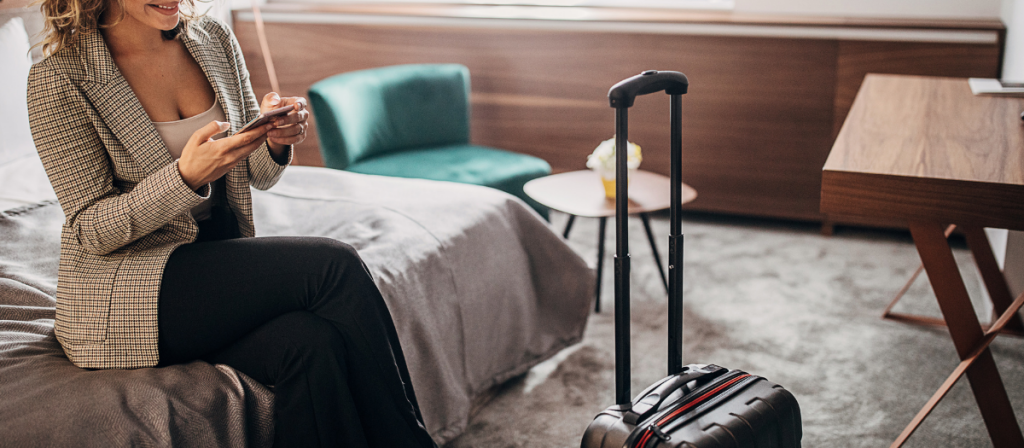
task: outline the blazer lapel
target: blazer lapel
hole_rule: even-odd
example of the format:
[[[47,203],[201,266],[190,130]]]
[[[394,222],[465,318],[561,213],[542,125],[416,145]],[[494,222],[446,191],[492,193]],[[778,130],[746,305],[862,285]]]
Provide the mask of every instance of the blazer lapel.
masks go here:
[[[106,125],[128,153],[135,159],[145,173],[151,173],[172,162],[172,158],[146,112],[131,88],[116,66],[100,32],[94,31],[82,35],[79,41],[81,58],[86,69],[86,76],[82,84],[83,91]]]
[[[227,59],[227,55],[221,45],[214,45],[213,39],[207,31],[198,26],[190,26],[180,36],[190,53],[200,66],[216,93],[218,101],[231,125],[229,135],[242,128],[246,121],[242,98],[243,94],[236,65]],[[243,235],[254,236],[254,231],[251,219],[252,211],[249,197],[247,165],[239,163],[225,175],[226,195],[227,200],[235,214]],[[210,76],[216,73],[220,76]]]
[[[234,76],[224,76],[224,72],[230,73],[233,65],[228,62],[223,51],[215,51],[221,48],[210,43],[212,39],[206,31],[197,26],[189,26],[182,33],[181,38],[193,58],[200,66],[215,92],[218,102],[223,109],[231,125],[231,133],[240,128],[244,123],[244,117],[235,105],[238,95],[227,80],[238,78]],[[210,76],[215,73],[221,76]]]

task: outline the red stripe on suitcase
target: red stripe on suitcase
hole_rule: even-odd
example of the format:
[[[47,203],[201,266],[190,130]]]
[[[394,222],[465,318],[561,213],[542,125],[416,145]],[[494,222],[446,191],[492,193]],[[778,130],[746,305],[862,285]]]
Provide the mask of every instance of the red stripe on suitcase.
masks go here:
[[[752,375],[747,374],[743,374],[721,385],[690,402],[671,413],[654,424],[660,426],[670,421],[682,413],[695,406],[739,381]],[[644,447],[647,442],[654,433],[648,428],[636,447],[640,448]]]

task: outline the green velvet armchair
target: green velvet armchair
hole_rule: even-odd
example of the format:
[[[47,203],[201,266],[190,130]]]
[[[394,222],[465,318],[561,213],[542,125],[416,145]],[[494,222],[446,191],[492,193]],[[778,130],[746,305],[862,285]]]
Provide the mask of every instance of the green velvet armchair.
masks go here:
[[[522,154],[470,144],[470,76],[467,67],[456,64],[417,64],[393,66],[344,73],[319,81],[310,88],[309,97],[316,123],[323,160],[327,167],[367,174],[449,181],[487,186],[507,192],[523,199],[543,216],[547,217],[547,209],[524,194],[523,185],[530,180],[550,174],[550,166],[542,159]]]

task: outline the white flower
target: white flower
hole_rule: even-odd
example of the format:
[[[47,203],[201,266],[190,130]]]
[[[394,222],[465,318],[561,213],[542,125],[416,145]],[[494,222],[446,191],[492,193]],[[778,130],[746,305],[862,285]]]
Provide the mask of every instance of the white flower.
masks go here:
[[[614,137],[599,144],[592,154],[588,155],[587,163],[587,167],[600,173],[609,176],[614,176],[616,160],[615,153],[616,144]],[[641,149],[639,145],[627,141],[628,154],[627,155],[627,169],[637,169],[642,161]]]

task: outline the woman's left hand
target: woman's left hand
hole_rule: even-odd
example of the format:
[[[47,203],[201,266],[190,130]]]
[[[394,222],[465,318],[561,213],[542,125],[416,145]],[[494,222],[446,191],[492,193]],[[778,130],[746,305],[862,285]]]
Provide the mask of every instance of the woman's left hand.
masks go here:
[[[305,139],[309,113],[306,107],[307,103],[306,99],[302,97],[281,97],[275,92],[271,92],[264,97],[261,106],[261,113],[282,107],[293,105],[293,110],[287,114],[274,119],[275,128],[267,133],[269,147],[276,156],[282,156],[288,146],[300,143]]]

